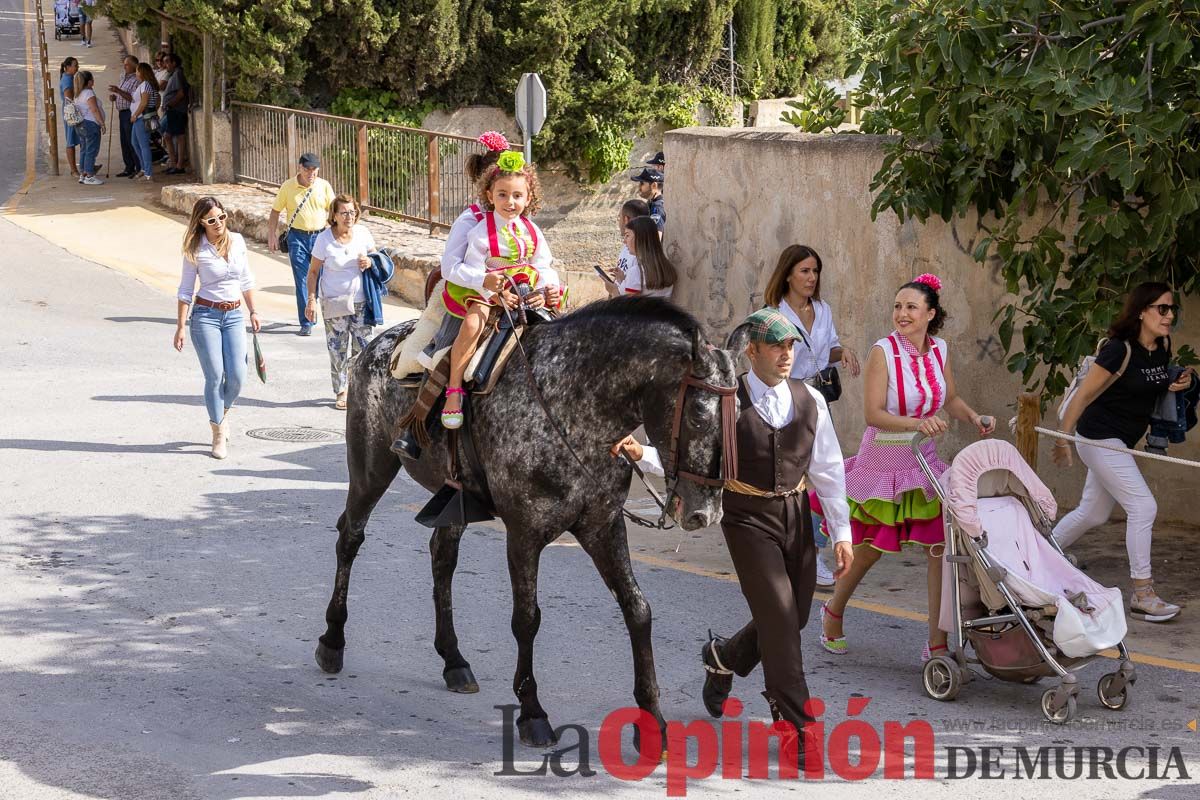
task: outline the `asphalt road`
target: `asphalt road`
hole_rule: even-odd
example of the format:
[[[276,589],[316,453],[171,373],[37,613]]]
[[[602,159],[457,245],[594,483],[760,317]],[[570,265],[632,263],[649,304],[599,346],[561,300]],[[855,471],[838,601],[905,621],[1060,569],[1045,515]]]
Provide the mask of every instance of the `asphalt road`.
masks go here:
[[[552,723],[586,728],[591,777],[502,776],[505,734],[501,706],[511,703],[515,656],[502,532],[483,525],[465,535],[454,594],[460,642],[482,686],[477,696],[452,695],[443,689],[434,649],[427,532],[410,521],[426,494],[402,476],[378,506],[353,576],[345,671],[337,677],[323,675],[311,661],[333,577],[334,524],[345,497],[344,444],[290,444],[250,438],[247,430],[271,427],[341,429],[343,416],[331,408],[324,343],[268,330],[262,338],[271,373],[265,386],[252,378],[234,416],[230,459],[211,460],[195,353],[171,350],[174,299],[120,274],[75,257],[0,219],[0,368],[8,406],[0,427],[0,798],[212,799],[286,797],[423,798],[666,796],[666,766],[639,782],[619,781],[600,765],[597,730],[609,711],[632,704],[629,645],[618,609],[583,553],[566,539],[543,556],[536,678]],[[825,700],[830,741],[851,699],[871,698],[860,717],[878,732],[890,721],[928,720],[935,734],[936,781],[886,780],[881,769],[862,782],[831,777],[819,786],[794,782],[707,779],[689,784],[692,796],[818,792],[828,798],[1186,798],[1200,797],[1200,740],[1185,725],[1200,713],[1198,674],[1144,666],[1126,712],[1102,710],[1093,691],[1103,663],[1084,672],[1078,720],[1064,727],[1045,726],[1037,707],[1040,689],[976,679],[954,703],[937,704],[920,693],[917,662],[923,625],[866,612],[857,616],[851,655],[838,658],[819,650],[811,625],[804,649],[813,693]],[[654,642],[665,715],[685,722],[703,717],[697,651],[708,627],[727,633],[745,620],[746,606],[735,583],[639,562],[635,568],[655,613]],[[1170,779],[1012,780],[1019,746],[1144,748],[1129,758],[1129,772],[1147,771],[1151,746]],[[1006,779],[945,780],[951,747],[1002,747]],[[24,172],[23,125],[4,119],[0,158],[2,179]],[[736,685],[748,720],[767,717],[758,671]],[[533,771],[544,755],[517,745],[515,770]],[[7,48],[14,18],[6,12],[0,31]],[[163,258],[177,258],[177,241],[162,242]],[[579,765],[576,751],[561,756],[565,770]]]
[[[25,0],[0,0],[0,97],[5,98],[0,110],[0,205],[21,186],[25,176],[26,159],[27,111],[29,96],[29,76],[26,68],[29,58],[25,27],[26,13]],[[52,2],[48,11],[53,12]]]

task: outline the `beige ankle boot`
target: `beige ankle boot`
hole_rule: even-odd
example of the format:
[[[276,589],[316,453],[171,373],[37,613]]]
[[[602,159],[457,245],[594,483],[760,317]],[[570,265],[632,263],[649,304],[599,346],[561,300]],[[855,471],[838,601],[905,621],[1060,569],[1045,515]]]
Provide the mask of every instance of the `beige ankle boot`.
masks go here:
[[[226,408],[220,425],[227,445],[230,438],[230,424],[229,417],[231,410],[230,408]]]
[[[219,424],[210,422],[213,437],[211,455],[217,459],[224,459],[227,455],[227,444],[224,423]]]

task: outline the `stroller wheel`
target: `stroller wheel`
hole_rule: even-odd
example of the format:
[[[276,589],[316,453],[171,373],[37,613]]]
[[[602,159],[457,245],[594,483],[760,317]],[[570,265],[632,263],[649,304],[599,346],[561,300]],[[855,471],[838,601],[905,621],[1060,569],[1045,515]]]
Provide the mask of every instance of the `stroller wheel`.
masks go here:
[[[937,656],[924,664],[922,676],[924,689],[928,696],[938,701],[951,701],[955,699],[964,682],[960,673],[958,665],[954,660],[946,656]]]
[[[1122,710],[1126,705],[1129,698],[1128,686],[1124,686],[1118,691],[1112,691],[1112,685],[1118,676],[1118,673],[1110,673],[1101,677],[1097,685],[1097,692],[1100,702],[1107,708],[1114,710]]]
[[[1069,695],[1065,704],[1056,710],[1052,708],[1053,700],[1059,689],[1052,688],[1046,690],[1042,696],[1041,705],[1044,716],[1050,722],[1057,724],[1064,724],[1075,716],[1077,702],[1074,695]]]

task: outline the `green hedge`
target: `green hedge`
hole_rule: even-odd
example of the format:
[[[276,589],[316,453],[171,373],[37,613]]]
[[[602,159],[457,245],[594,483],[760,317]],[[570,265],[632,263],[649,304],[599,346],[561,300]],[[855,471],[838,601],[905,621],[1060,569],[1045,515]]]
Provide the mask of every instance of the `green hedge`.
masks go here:
[[[850,19],[847,0],[409,0],[402,4],[379,0],[100,0],[100,7],[120,22],[152,22],[151,8],[161,8],[220,36],[229,83],[236,98],[308,108],[338,107],[372,119],[409,118],[417,109],[478,104],[509,107],[521,73],[539,72],[549,92],[551,115],[538,140],[538,156],[579,166],[579,179],[601,181],[626,166],[630,146],[624,134],[665,118],[673,125],[693,124],[696,103],[703,101],[728,118],[732,104],[719,93],[729,84],[725,29],[732,15],[737,29],[739,73],[737,90],[746,99],[796,91],[805,76],[840,71]]]

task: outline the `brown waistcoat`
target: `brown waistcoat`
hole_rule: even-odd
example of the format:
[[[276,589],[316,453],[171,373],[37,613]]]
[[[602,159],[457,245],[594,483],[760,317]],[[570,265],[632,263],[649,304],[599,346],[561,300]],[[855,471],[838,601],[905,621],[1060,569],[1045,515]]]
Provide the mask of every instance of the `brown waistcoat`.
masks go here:
[[[738,395],[740,408],[737,424],[738,480],[762,490],[780,493],[795,489],[804,477],[810,463],[817,419],[817,404],[801,380],[786,379],[793,397],[795,412],[793,421],[781,429],[771,428],[753,407],[746,376],[739,379]]]

